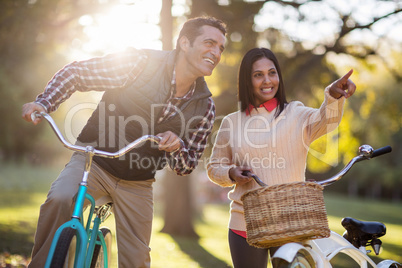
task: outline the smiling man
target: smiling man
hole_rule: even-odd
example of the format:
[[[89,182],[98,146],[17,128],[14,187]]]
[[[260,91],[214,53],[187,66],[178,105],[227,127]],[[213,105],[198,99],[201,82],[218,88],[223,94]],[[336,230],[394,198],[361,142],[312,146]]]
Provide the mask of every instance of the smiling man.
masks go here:
[[[185,175],[192,172],[203,152],[215,118],[215,107],[209,90],[203,77],[210,75],[220,60],[225,44],[226,26],[222,21],[209,17],[189,19],[183,26],[174,51],[138,50],[130,48],[123,52],[68,64],[55,75],[35,101],[24,105],[22,115],[26,121],[31,122],[31,114],[36,111],[41,112],[51,112],[76,91],[104,91],[102,99],[77,139],[77,143],[84,145],[91,145],[98,149],[114,152],[143,135],[152,134],[162,138],[158,146],[149,143],[133,150],[127,155],[118,159],[109,159],[94,157],[94,162],[88,182],[88,192],[97,200],[107,197],[112,199],[116,224],[119,267],[150,267],[149,246],[153,214],[153,199],[152,186],[156,172],[168,164],[178,175]],[[43,267],[55,232],[60,225],[69,220],[74,196],[81,180],[85,161],[83,155],[75,153],[65,168],[53,184],[45,202],[41,207],[30,267]],[[41,119],[37,118],[32,122],[37,125]]]

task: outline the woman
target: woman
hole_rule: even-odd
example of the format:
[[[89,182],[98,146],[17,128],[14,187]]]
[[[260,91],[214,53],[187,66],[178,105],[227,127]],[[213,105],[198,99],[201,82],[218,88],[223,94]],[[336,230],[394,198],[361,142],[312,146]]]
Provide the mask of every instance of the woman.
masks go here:
[[[319,137],[335,129],[341,121],[345,98],[351,97],[357,88],[349,78],[353,71],[351,70],[344,76],[334,82],[325,89],[325,98],[320,108],[316,109],[304,106],[300,101],[286,102],[285,89],[279,64],[273,52],[265,48],[254,48],[247,52],[240,65],[238,87],[238,96],[240,103],[240,111],[227,115],[223,120],[217,136],[210,161],[207,166],[208,174],[211,181],[223,187],[235,187],[229,192],[228,197],[231,201],[229,227],[229,243],[234,268],[251,267],[267,267],[268,250],[256,248],[247,244],[243,205],[240,199],[243,194],[259,187],[250,177],[246,175],[246,171],[252,172],[268,185],[287,183],[305,180],[305,171],[307,154],[310,144]]]

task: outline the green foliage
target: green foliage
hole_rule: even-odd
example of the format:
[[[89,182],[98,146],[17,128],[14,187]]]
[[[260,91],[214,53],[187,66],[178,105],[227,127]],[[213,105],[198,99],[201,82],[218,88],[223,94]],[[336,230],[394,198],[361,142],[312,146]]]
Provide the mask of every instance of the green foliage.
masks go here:
[[[388,68],[378,59],[372,58],[368,61],[358,61],[359,68],[354,80],[358,87],[356,95],[348,100],[348,109],[344,112],[350,115],[347,119],[347,124],[350,125],[350,132],[345,134],[351,135],[362,144],[370,144],[375,149],[388,145],[394,148],[392,153],[372,160],[368,163],[356,165],[351,174],[358,182],[360,190],[362,194],[376,198],[380,197],[390,199],[399,200],[402,190],[400,185],[402,181],[399,160],[402,155],[401,151],[402,121],[400,116],[402,109],[400,105],[402,98],[400,93],[401,81],[399,81],[390,73]],[[395,62],[402,57],[402,53],[393,52]],[[339,134],[344,135],[341,129]],[[351,159],[344,157],[345,161]],[[347,142],[347,147],[351,144]]]

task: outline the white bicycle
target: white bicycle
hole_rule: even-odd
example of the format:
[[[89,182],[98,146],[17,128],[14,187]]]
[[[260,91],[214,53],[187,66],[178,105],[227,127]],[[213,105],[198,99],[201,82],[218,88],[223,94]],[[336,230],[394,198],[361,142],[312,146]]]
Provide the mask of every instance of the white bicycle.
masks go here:
[[[369,251],[365,248],[371,245],[376,255],[378,255],[380,251],[382,243],[379,238],[386,234],[386,228],[384,224],[379,222],[367,222],[361,221],[351,218],[344,218],[341,223],[346,230],[342,236],[332,231],[330,237],[320,239],[308,240],[301,243],[288,243],[280,247],[272,257],[272,262],[275,268],[314,268],[331,268],[332,266],[330,262],[334,257],[341,253],[348,255],[359,267],[366,268],[370,267],[379,268],[402,268],[401,264],[392,260],[384,260],[377,264],[367,255]],[[375,150],[370,145],[364,145],[359,148],[360,154],[352,159],[338,174],[326,180],[317,182],[323,186],[327,186],[341,179],[351,168],[355,163],[366,160],[391,152],[392,148],[388,146]]]

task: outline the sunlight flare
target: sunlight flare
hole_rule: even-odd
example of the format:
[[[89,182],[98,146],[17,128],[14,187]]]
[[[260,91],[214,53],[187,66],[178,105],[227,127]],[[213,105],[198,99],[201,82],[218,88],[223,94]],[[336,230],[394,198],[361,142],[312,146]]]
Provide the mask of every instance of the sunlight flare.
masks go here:
[[[107,11],[106,13],[100,14],[94,17],[88,16],[81,17],[79,23],[85,27],[84,31],[89,40],[82,44],[82,49],[87,52],[102,51],[112,51],[121,50],[127,47],[159,49],[161,48],[159,21],[159,15],[161,7],[161,1],[157,0],[141,0],[128,4],[120,4]]]

